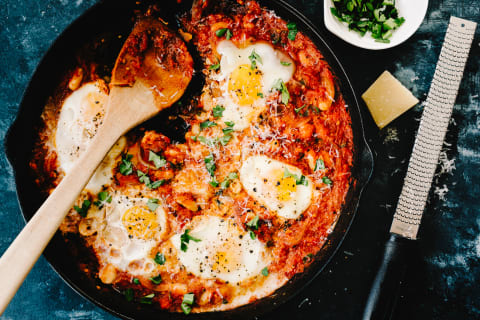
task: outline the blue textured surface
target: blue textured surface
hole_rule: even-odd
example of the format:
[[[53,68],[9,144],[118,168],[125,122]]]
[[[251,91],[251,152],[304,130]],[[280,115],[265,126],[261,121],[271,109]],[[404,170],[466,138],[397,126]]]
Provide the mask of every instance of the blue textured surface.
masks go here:
[[[401,291],[395,319],[480,319],[480,313],[480,186],[480,52],[478,27],[447,136],[440,164],[421,228],[417,254],[413,255],[405,284]],[[376,170],[361,202],[360,209],[351,230],[340,250],[328,267],[314,282],[291,301],[263,319],[313,319],[358,319],[390,224],[408,162],[422,108],[416,107],[395,121],[383,131],[378,131],[362,104],[368,139],[376,154]],[[291,0],[290,2],[302,11],[320,28],[345,67],[358,94],[363,92],[383,70],[388,69],[423,102],[426,98],[450,14],[480,22],[480,3],[476,0],[432,0],[425,21],[415,35],[405,43],[396,48],[378,52],[372,52],[354,48],[324,31],[321,0]],[[92,0],[52,0],[44,1],[28,0],[18,1],[0,0],[0,80],[0,136],[3,141],[7,129],[14,119],[23,91],[45,51],[62,30],[96,1]],[[59,277],[41,257],[1,319],[116,319],[109,314],[76,294]],[[0,184],[3,188],[0,198],[0,253],[4,251],[23,225],[15,194],[12,172],[6,160],[2,143],[0,154]]]

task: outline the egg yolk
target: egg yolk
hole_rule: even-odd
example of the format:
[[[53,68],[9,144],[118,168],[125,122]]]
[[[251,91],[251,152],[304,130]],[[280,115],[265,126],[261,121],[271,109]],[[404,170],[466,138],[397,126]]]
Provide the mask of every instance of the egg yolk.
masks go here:
[[[215,255],[215,260],[212,266],[212,270],[214,271],[221,272],[229,272],[236,269],[236,265],[238,265],[238,263],[237,259],[232,253],[232,251],[227,251],[223,252],[217,252]]]
[[[229,78],[228,87],[229,92],[231,92],[235,102],[242,106],[250,105],[262,95],[262,75],[261,71],[257,68],[252,70],[250,66],[245,64],[237,67],[231,74]]]
[[[146,240],[151,240],[154,238],[155,234],[159,227],[157,219],[156,213],[151,211],[146,208],[134,206],[134,207],[128,209],[124,214],[122,218],[122,222],[128,233],[130,238],[136,238]]]
[[[287,201],[291,199],[291,193],[296,192],[297,187],[295,178],[290,176],[285,178],[283,173],[275,180],[276,182],[276,187],[278,195],[278,199],[281,201]]]

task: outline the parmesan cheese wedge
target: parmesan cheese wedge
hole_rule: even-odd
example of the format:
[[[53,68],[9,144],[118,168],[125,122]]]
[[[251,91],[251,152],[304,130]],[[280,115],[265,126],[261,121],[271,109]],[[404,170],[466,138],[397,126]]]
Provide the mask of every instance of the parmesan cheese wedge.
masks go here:
[[[381,129],[387,125],[392,121],[419,102],[419,100],[406,88],[388,71],[384,71],[376,81],[363,93],[362,97],[365,102],[366,103],[371,114],[378,127]]]

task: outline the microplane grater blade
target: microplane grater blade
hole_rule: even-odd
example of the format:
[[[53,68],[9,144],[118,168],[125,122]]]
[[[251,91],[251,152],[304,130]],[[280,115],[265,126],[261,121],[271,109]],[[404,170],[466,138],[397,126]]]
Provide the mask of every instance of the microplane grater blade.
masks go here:
[[[477,23],[451,16],[449,24],[429,92],[426,101],[405,179],[391,227],[390,232],[411,239],[416,239],[429,192],[438,162],[439,156],[443,143],[466,63],[475,32]]]

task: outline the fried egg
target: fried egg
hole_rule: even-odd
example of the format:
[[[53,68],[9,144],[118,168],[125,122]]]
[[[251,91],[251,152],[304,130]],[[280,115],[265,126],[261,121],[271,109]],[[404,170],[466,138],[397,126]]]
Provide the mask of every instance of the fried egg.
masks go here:
[[[199,241],[190,240],[186,245],[186,249],[182,251],[182,238],[181,234],[174,235],[171,239],[172,243],[178,252],[177,256],[181,264],[185,267],[187,271],[201,278],[216,278],[231,283],[236,283],[261,274],[261,270],[269,264],[270,258],[263,243],[258,240],[258,238],[253,239],[231,219],[225,219],[215,216],[195,216],[191,223],[184,231],[189,230],[188,235]]]
[[[65,99],[60,112],[55,138],[55,149],[60,168],[64,173],[68,173],[83,152],[87,149],[101,124],[105,113],[104,105],[108,97],[105,85],[102,80],[85,84]],[[111,183],[113,175],[112,171],[116,164],[117,159],[127,144],[125,137],[121,137],[111,149],[93,175],[85,189],[89,191],[93,194],[100,192],[104,186]]]
[[[156,202],[154,206],[148,204],[149,195],[137,191],[129,194],[117,192],[112,195],[112,201],[104,205],[104,224],[102,229],[98,230],[98,234],[96,240],[97,251],[102,262],[112,264],[119,270],[128,272],[133,275],[143,275],[150,274],[155,268],[155,264],[153,260],[152,250],[156,245],[162,241],[167,232],[167,217],[160,200],[155,200]],[[97,213],[89,213],[89,217]]]
[[[55,146],[60,168],[66,173],[68,173],[81,153],[86,150],[89,143],[93,138],[102,122],[103,116],[105,112],[104,107],[108,96],[106,87],[103,81],[99,81],[86,83],[66,98],[62,106],[57,125],[57,129],[55,135]]]
[[[311,180],[307,177],[303,175],[302,171],[298,168],[270,158],[262,155],[248,157],[243,163],[239,171],[240,180],[247,193],[256,200],[260,202],[270,210],[277,213],[281,217],[288,219],[296,219],[310,206],[312,199],[313,185]]]
[[[266,107],[267,98],[275,91],[274,86],[279,79],[285,83],[291,79],[294,71],[294,65],[291,59],[283,53],[274,49],[269,43],[258,43],[250,45],[242,49],[238,48],[230,40],[224,40],[217,45],[217,52],[221,55],[220,64],[220,70],[215,79],[219,81],[222,96],[216,98],[216,104],[221,105],[225,108],[222,119],[225,122],[234,122],[234,130],[242,130],[248,127]]]

